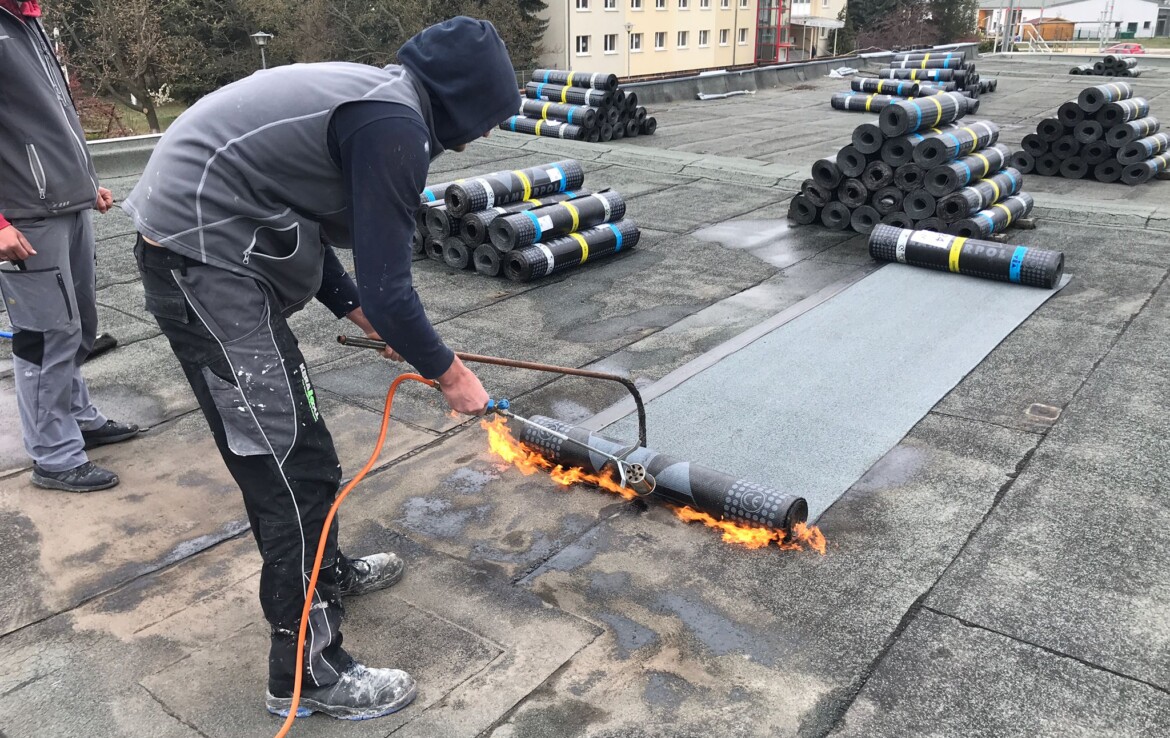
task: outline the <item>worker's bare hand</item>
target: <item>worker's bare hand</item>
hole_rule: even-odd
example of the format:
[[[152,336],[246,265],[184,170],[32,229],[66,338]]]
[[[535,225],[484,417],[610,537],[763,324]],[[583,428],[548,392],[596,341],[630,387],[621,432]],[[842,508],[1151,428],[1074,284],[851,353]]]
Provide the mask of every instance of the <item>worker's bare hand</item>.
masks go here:
[[[0,260],[21,261],[37,253],[21,232],[14,226],[10,225],[0,230]]]
[[[450,368],[438,378],[441,390],[450,407],[457,412],[468,415],[483,415],[486,410],[489,397],[476,375],[462,363],[457,356]]]
[[[383,341],[381,337],[369,322],[360,306],[349,313],[346,317],[358,327],[369,339]],[[403,361],[403,357],[387,345],[387,347],[381,351],[381,355],[385,358],[398,362]]]
[[[94,207],[99,213],[104,214],[108,212],[113,205],[114,201],[112,192],[108,189],[103,187],[98,187],[98,196],[96,201]]]

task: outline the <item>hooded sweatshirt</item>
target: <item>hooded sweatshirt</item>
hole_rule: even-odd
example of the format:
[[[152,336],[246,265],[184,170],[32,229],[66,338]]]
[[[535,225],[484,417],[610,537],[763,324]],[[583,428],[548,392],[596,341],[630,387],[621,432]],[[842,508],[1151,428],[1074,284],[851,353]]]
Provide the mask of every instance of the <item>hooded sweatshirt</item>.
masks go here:
[[[346,291],[336,285],[321,285],[326,252],[321,240],[355,251],[361,299],[367,318],[390,345],[427,377],[442,375],[453,359],[427,320],[410,278],[410,244],[419,192],[424,188],[429,160],[445,146],[457,146],[480,136],[519,107],[515,77],[502,42],[491,24],[467,18],[456,18],[423,31],[402,48],[412,64],[382,68],[344,63],[291,65],[258,72],[201,99],[173,123],[157,145],[139,183],[123,205],[141,233],[166,248],[212,265],[260,280],[270,286],[278,310],[287,315],[321,292],[337,295]]]

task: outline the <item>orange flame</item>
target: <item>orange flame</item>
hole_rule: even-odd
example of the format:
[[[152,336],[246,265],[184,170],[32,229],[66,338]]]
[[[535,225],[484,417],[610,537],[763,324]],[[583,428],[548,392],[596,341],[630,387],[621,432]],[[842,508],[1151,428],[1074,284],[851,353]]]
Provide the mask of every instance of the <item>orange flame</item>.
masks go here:
[[[498,415],[491,420],[481,420],[480,424],[488,433],[489,448],[492,452],[527,476],[546,469],[552,480],[558,484],[567,487],[578,482],[585,482],[630,499],[638,496],[633,491],[620,485],[610,477],[589,473],[578,467],[566,467],[555,464],[535,450],[514,438],[504,418]],[[699,522],[722,533],[724,541],[755,549],[764,547],[774,542],[781,550],[801,550],[810,549],[824,556],[827,545],[826,538],[816,526],[797,523],[789,533],[762,528],[742,526],[687,507],[670,505],[674,513],[685,522]]]

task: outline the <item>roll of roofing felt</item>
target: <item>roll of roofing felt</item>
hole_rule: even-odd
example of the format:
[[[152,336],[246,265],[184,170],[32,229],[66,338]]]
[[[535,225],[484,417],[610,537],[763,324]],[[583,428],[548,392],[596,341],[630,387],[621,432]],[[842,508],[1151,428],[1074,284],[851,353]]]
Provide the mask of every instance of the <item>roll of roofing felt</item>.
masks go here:
[[[1041,121],[1037,126],[1036,135],[1046,142],[1050,144],[1058,140],[1065,135],[1066,126],[1059,118],[1049,118]]]
[[[1063,274],[1064,253],[1017,245],[1007,245],[926,231],[912,231],[884,226],[877,226],[869,236],[869,251],[872,258],[884,261],[893,261],[925,268],[1050,289],[1058,285]]]
[[[1163,132],[1140,139],[1126,145],[1118,152],[1117,159],[1123,165],[1135,164],[1151,158],[1170,150],[1170,133]]]
[[[835,92],[830,99],[831,107],[838,110],[860,112],[869,112],[878,113],[891,103],[901,99],[892,95],[876,94],[869,94],[854,92]]]
[[[890,69],[953,69],[966,68],[966,61],[961,57],[942,57],[936,58],[932,56],[928,58],[897,60],[890,63]]]
[[[539,83],[549,83],[574,87],[589,88],[607,91],[613,91],[617,89],[619,82],[617,75],[608,73],[597,73],[566,71],[549,69],[536,69],[532,75],[532,81]]]
[[[417,228],[413,231],[411,249],[413,254],[418,255],[425,255],[427,237],[421,229]]]
[[[459,219],[450,217],[446,211],[445,203],[437,203],[431,206],[423,208],[425,215],[427,232],[432,238],[441,239],[458,234],[459,227]]]
[[[509,118],[499,124],[499,129],[508,131],[568,140],[584,140],[587,135],[586,127],[565,123],[559,120],[537,119],[517,115]]]
[[[836,156],[836,160],[841,172],[844,177],[860,177],[866,166],[870,162],[868,156],[855,149],[852,145],[847,145],[840,150]]]
[[[879,70],[877,74],[878,78],[938,82],[954,82],[958,84],[966,84],[969,79],[975,77],[974,73],[970,72],[965,69],[913,69],[891,68]]]
[[[467,269],[472,266],[471,256],[472,250],[462,240],[457,237],[449,237],[443,240],[443,254],[445,263],[449,266],[456,269]]]
[[[590,229],[510,252],[504,255],[504,274],[511,280],[525,282],[544,277],[634,248],[640,239],[640,231],[632,220],[626,219],[613,223],[608,223]]]
[[[1134,120],[1146,117],[1150,112],[1150,105],[1147,99],[1140,97],[1134,97],[1128,99],[1107,103],[1096,114],[1096,119],[1107,129]]]
[[[880,216],[877,210],[871,206],[867,205],[863,205],[853,210],[851,216],[850,225],[854,231],[864,234],[868,234],[876,225],[880,223]]]
[[[959,236],[985,238],[994,233],[1004,230],[1013,222],[1027,216],[1031,212],[1034,202],[1030,194],[1021,191],[968,218],[962,219],[951,224],[951,232]]]
[[[1074,156],[1062,161],[1060,167],[1060,173],[1063,177],[1071,179],[1078,179],[1083,178],[1089,173],[1090,169],[1085,160],[1079,156]]]
[[[1048,152],[1035,158],[1035,173],[1044,176],[1054,176],[1058,174],[1061,161],[1053,152]]]
[[[470,246],[476,246],[488,240],[488,227],[492,221],[501,216],[516,213],[591,194],[587,191],[566,191],[526,200],[467,214],[460,219],[459,232],[460,237]]]
[[[919,220],[935,216],[937,208],[937,199],[923,188],[908,193],[903,202],[903,209],[908,216],[915,220]]]
[[[929,192],[937,197],[941,197],[1003,168],[1010,154],[1009,149],[1001,143],[995,145],[959,159],[931,169],[926,173],[924,186]]]
[[[1170,154],[1160,154],[1147,160],[1129,165],[1124,168],[1120,179],[1127,185],[1141,184],[1148,181],[1156,175],[1170,170]]]
[[[1076,100],[1068,101],[1060,105],[1057,112],[1057,119],[1065,126],[1071,127],[1082,121],[1087,117],[1087,113],[1080,107]]]
[[[873,192],[870,198],[870,204],[877,212],[880,217],[903,209],[905,194],[901,189],[895,186],[887,186]]]
[[[916,51],[909,51],[905,52],[897,52],[892,59],[896,62],[930,59],[946,59],[957,58],[961,60],[965,58],[965,52],[938,52]]]
[[[880,154],[882,160],[894,167],[898,167],[913,161],[913,149],[927,138],[936,137],[946,132],[954,130],[958,127],[953,124],[948,124],[906,135],[890,138],[883,143]]]
[[[648,117],[640,123],[640,135],[652,135],[656,132],[657,122],[655,117]]]
[[[1133,93],[1132,87],[1127,82],[1114,82],[1092,87],[1083,90],[1078,97],[1078,104],[1088,113],[1095,113],[1107,104],[1132,97]]]
[[[1037,157],[1049,151],[1050,147],[1050,142],[1049,142],[1035,133],[1031,133],[1024,136],[1021,143],[1023,149],[1034,157]]]
[[[819,216],[819,206],[815,205],[809,198],[804,195],[798,194],[791,199],[787,217],[798,224],[805,225],[811,224],[815,222]]]
[[[598,107],[604,107],[612,105],[614,97],[613,92],[590,89],[585,89],[555,84],[530,82],[525,85],[525,94],[527,98],[537,100],[546,100],[555,102]]]
[[[916,221],[913,226],[913,230],[934,231],[941,231],[943,227],[943,224],[941,220],[935,217],[931,217]]]
[[[1098,140],[1085,145],[1081,151],[1080,156],[1089,167],[1094,167],[1102,162],[1115,157],[1114,150],[1103,140]]]
[[[813,179],[807,179],[803,181],[801,188],[801,193],[810,203],[816,207],[822,207],[828,203],[833,197],[833,191],[818,184]]]
[[[820,216],[822,224],[831,229],[836,230],[842,230],[849,227],[851,219],[851,211],[846,205],[839,201],[834,200],[829,202],[825,207],[821,209]]]
[[[1000,134],[999,126],[993,122],[987,121],[966,122],[960,127],[924,141],[913,149],[914,162],[928,169],[962,157],[995,144]]]
[[[837,156],[835,155],[815,161],[812,166],[811,173],[813,180],[820,186],[831,190],[836,188],[839,184],[843,176],[837,161]]]
[[[894,212],[882,217],[882,224],[889,225],[901,228],[912,228],[914,221],[910,216],[904,212]]]
[[[1115,159],[1108,159],[1096,165],[1093,169],[1093,175],[1096,180],[1103,182],[1110,183],[1119,181],[1124,171],[1124,166]]]
[[[1115,148],[1120,148],[1136,140],[1153,135],[1160,130],[1160,122],[1156,117],[1149,116],[1125,122],[1109,128],[1105,135],[1106,143]]]
[[[433,260],[445,263],[444,252],[444,245],[442,239],[427,239],[425,247],[425,252],[428,257]]]
[[[1098,120],[1087,119],[1075,125],[1073,129],[1073,135],[1076,140],[1082,144],[1088,144],[1101,138],[1104,134],[1104,127]]]
[[[867,164],[860,177],[863,183],[871,192],[879,190],[892,184],[894,176],[894,170],[890,165],[878,159],[870,162]]]
[[[1057,158],[1062,160],[1079,154],[1081,145],[1072,134],[1063,136],[1052,144],[1051,151]]]
[[[1035,157],[1031,154],[1025,151],[1019,151],[1012,154],[1010,158],[1010,165],[1021,172],[1021,174],[1028,174],[1034,171],[1035,165]]]
[[[597,126],[599,108],[589,106],[565,104],[537,100],[523,99],[521,105],[519,114],[529,118],[561,121],[588,129],[592,129]]]
[[[879,114],[879,124],[884,134],[890,137],[901,136],[955,121],[967,112],[969,104],[967,98],[958,93],[944,93],[938,95],[903,101],[889,105]]]
[[[476,272],[488,276],[499,276],[502,271],[503,262],[502,255],[490,244],[481,244],[475,248],[472,257],[473,262]]]
[[[869,197],[869,192],[860,179],[852,178],[845,178],[837,190],[837,196],[840,202],[851,209],[858,207],[866,203]]]
[[[911,162],[897,167],[894,172],[894,185],[905,191],[911,191],[923,187],[926,175],[925,169],[912,162]]]
[[[1023,179],[1021,173],[1011,167],[1002,170],[991,176],[977,181],[972,184],[946,196],[939,202],[938,215],[944,222],[953,222],[971,216],[1020,191]]]
[[[621,195],[613,191],[604,191],[587,196],[496,218],[489,226],[489,237],[492,243],[499,251],[504,252],[526,247],[538,242],[566,235],[606,223],[618,221],[625,217],[626,205]]]
[[[465,180],[450,187],[446,192],[445,200],[449,214],[460,217],[469,213],[515,202],[580,188],[584,179],[584,172],[579,162],[572,160],[563,160],[527,169],[501,172]]]
[[[852,78],[850,82],[850,89],[856,92],[873,93],[903,97],[915,97],[919,95],[919,86],[917,82],[910,80],[897,80],[870,78]]]

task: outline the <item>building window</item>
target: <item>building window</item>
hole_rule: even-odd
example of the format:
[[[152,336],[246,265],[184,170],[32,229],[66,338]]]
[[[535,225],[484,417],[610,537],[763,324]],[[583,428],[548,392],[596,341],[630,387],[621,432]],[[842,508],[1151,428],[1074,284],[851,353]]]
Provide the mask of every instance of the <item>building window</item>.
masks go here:
[[[603,36],[603,49],[604,53],[609,54],[617,53],[617,34],[607,34]]]
[[[665,50],[666,46],[666,32],[655,32],[655,50]]]
[[[746,45],[748,37],[748,28],[740,28],[738,31],[738,45]]]
[[[1147,31],[1150,27],[1150,21],[1145,21],[1143,24],[1143,29]]]
[[[710,8],[710,0],[700,0],[699,5],[700,9],[704,9],[709,10]]]
[[[677,37],[677,47],[681,49],[687,48],[688,43],[689,31],[679,31]]]
[[[727,46],[729,43],[730,29],[721,29],[719,33],[719,44],[722,46]]]
[[[642,52],[643,33],[630,34],[630,52]]]
[[[588,55],[590,50],[590,36],[576,36],[576,51],[577,55]]]
[[[638,11],[642,10],[642,0],[631,0],[631,10]]]
[[[709,30],[700,30],[698,36],[698,47],[709,47]]]
[[[721,0],[720,5],[721,9],[729,9],[730,7],[730,0]]]
[[[617,10],[617,0],[604,0],[603,6],[605,10]]]
[[[655,0],[655,6],[656,10],[666,10],[666,0]]]
[[[576,10],[581,11],[588,11],[590,8],[590,0],[576,0]]]
[[[739,5],[740,8],[745,8],[749,7],[749,0],[740,0]]]
[[[678,8],[681,10],[685,10],[689,9],[689,0],[678,0]]]
[[[830,0],[822,0],[822,8],[829,8],[830,6]]]

